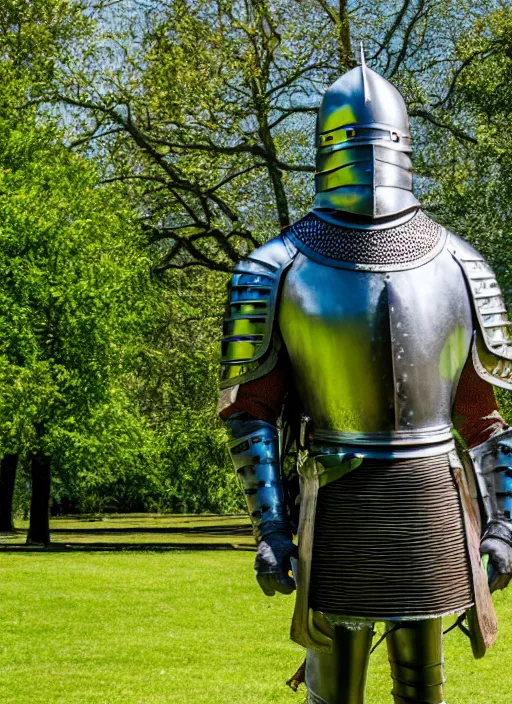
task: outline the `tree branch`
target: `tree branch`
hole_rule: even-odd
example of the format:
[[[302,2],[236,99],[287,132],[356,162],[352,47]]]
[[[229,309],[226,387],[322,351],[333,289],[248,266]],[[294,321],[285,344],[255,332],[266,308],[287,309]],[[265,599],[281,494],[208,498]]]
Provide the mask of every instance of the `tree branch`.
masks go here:
[[[339,0],[338,12],[331,6],[327,0],[316,0],[336,29],[338,34],[339,48],[339,70],[341,74],[348,68],[353,68],[356,64],[352,50],[350,32],[350,24],[347,0]]]
[[[411,0],[404,0],[402,6],[396,16],[394,21],[389,29],[386,33],[378,50],[372,58],[376,60],[384,49],[388,49],[389,44],[395,33],[398,29],[410,5]]]
[[[245,174],[258,168],[264,167],[267,165],[263,162],[264,163],[256,163],[249,166],[237,172],[227,176],[218,183],[207,190],[206,193],[209,194],[225,185],[233,180],[238,177]]]
[[[282,114],[271,123],[269,124],[269,128],[273,129],[284,120],[291,116],[295,114],[307,114],[309,113],[314,114],[318,113],[318,107],[299,106],[295,108],[274,108],[274,110],[279,110]]]
[[[387,78],[392,78],[397,72],[406,57],[411,35],[416,24],[423,17],[425,10],[425,5],[427,5],[427,12],[428,10],[429,0],[419,0],[417,9],[406,28],[404,35],[403,42],[394,65]]]
[[[131,137],[137,146],[153,160],[173,182],[173,187],[193,193],[199,198],[205,197],[198,186],[182,178],[178,171],[159,154],[142,132],[130,118],[124,118],[115,107],[106,106],[86,100],[74,98],[57,93],[57,98],[67,104],[93,111],[97,111],[110,116],[111,120],[124,129]],[[236,222],[238,217],[227,204],[214,194],[207,195],[232,222]]]
[[[457,138],[461,140],[475,144],[477,144],[478,140],[470,135],[455,127],[442,122],[428,112],[428,111],[418,108],[410,111],[409,116],[418,117],[426,120],[436,126],[447,130],[453,134]]]

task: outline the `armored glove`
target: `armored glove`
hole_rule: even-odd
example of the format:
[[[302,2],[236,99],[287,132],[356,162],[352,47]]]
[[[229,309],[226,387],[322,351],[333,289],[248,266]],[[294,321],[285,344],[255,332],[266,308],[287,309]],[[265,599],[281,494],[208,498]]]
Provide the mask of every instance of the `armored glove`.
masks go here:
[[[273,596],[276,591],[287,594],[291,593],[295,587],[294,581],[288,574],[290,567],[290,557],[297,557],[297,549],[293,542],[288,522],[279,462],[279,444],[277,428],[263,421],[253,419],[247,414],[237,414],[227,421],[232,440],[229,444],[230,453],[245,494],[249,513],[258,547],[255,563],[256,576],[259,584],[266,595]]]
[[[471,451],[480,483],[484,505],[486,509],[488,521],[481,543],[480,551],[482,555],[489,554],[489,565],[488,572],[491,591],[505,588],[512,578],[512,523],[511,519],[512,505],[512,431],[506,430]]]
[[[259,585],[267,596],[273,596],[276,590],[284,594],[291,594],[295,588],[295,582],[288,574],[291,568],[290,557],[298,558],[297,546],[293,542],[288,534],[272,533],[266,538],[262,540],[258,545],[257,555],[255,561],[255,570]]]
[[[483,536],[480,549],[481,554],[488,554],[490,564],[488,569],[491,591],[506,588],[512,577],[512,526],[509,520],[497,519],[490,522],[487,527]]]

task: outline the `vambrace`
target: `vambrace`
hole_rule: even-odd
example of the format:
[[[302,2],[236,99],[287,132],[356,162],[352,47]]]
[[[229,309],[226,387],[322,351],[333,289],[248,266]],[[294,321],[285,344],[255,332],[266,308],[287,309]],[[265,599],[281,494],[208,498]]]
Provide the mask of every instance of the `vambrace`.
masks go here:
[[[500,436],[499,435],[497,446],[497,458],[495,470],[495,476],[497,479],[496,495],[499,512],[509,520],[512,516],[512,436],[502,438],[500,442]]]
[[[275,426],[260,420],[240,420],[238,415],[228,421],[232,439],[228,446],[234,466],[243,488],[256,540],[259,543],[272,533],[285,533],[290,536],[283,486],[280,469],[278,432]]]
[[[486,514],[487,523],[481,542],[481,554],[489,554],[490,564],[489,575],[491,590],[506,588],[512,576],[512,492],[512,430],[508,429],[492,437],[484,443],[470,450],[474,465]]]
[[[508,429],[495,435],[485,442],[471,449],[469,453],[473,463],[486,516],[487,521],[508,520],[512,517],[512,430]]]

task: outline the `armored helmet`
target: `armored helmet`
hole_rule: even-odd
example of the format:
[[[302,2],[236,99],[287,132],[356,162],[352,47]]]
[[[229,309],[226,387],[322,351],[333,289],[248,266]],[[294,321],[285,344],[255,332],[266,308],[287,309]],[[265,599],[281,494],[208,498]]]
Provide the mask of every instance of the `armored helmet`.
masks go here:
[[[400,93],[388,80],[366,66],[362,47],[361,64],[343,75],[326,91],[321,104],[317,121],[316,194],[313,210],[319,217],[330,222],[338,222],[345,219],[352,223],[357,221],[370,227],[414,213],[420,204],[412,192],[411,136],[406,105]]]

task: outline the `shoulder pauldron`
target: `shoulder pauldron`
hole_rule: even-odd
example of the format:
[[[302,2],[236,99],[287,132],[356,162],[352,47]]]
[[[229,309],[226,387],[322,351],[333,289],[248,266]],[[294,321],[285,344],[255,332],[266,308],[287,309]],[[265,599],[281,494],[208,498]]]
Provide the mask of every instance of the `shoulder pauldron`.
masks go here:
[[[297,254],[297,250],[286,237],[281,236],[262,246],[237,265],[228,289],[228,302],[224,322],[223,331],[221,365],[221,390],[261,377],[275,366],[280,345],[280,337],[274,329],[275,310],[282,276]]]
[[[450,243],[451,252],[463,271],[468,284],[478,325],[473,344],[472,353],[473,364],[480,377],[492,384],[512,391],[512,338],[510,332],[511,323],[507,317],[507,311],[503,295],[492,269],[476,249],[459,238],[452,235]]]

